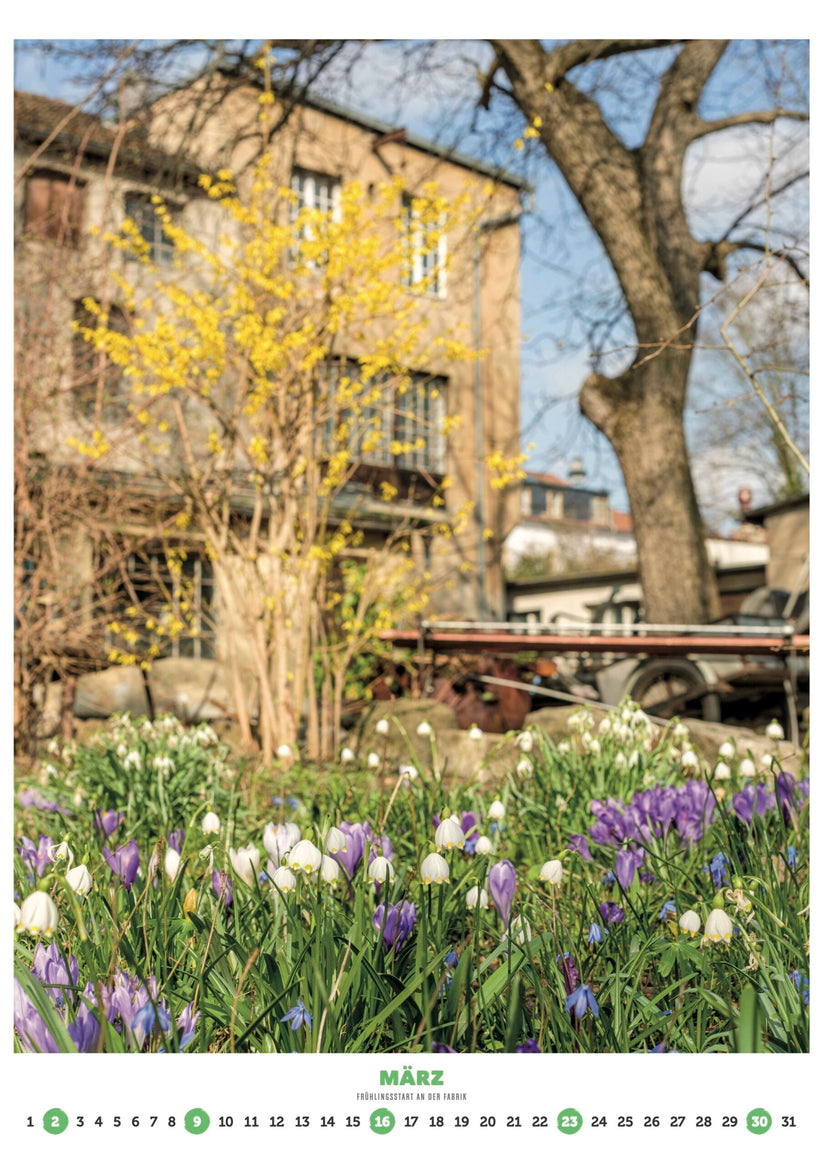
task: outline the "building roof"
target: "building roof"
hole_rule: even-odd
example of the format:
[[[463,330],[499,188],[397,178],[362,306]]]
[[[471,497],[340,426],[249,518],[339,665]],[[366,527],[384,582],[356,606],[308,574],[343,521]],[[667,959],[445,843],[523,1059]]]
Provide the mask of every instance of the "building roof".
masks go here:
[[[797,509],[808,508],[810,503],[810,495],[807,491],[774,502],[756,509],[747,510],[744,516],[746,522],[758,525],[763,524],[766,519],[781,513]]]

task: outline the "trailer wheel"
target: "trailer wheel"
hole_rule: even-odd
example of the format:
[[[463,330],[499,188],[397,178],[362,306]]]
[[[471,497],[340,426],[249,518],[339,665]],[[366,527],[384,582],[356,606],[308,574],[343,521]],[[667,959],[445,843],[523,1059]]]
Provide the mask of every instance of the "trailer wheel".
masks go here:
[[[721,719],[721,704],[719,696],[715,692],[705,693],[706,680],[697,667],[688,660],[653,660],[645,663],[630,677],[625,694],[638,703],[647,714],[667,719],[677,716],[689,716],[718,723]]]

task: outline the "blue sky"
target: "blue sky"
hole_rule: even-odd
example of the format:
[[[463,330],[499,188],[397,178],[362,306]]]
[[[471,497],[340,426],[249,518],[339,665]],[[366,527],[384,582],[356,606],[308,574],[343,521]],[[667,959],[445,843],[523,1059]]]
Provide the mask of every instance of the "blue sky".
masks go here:
[[[522,124],[501,102],[475,117],[476,68],[488,62],[489,51],[483,42],[446,41],[434,50],[425,84],[395,84],[413,42],[373,43],[358,64],[346,61],[323,81],[323,91],[343,103],[479,157],[488,158],[524,173],[536,189],[532,212],[524,218],[522,280],[523,326],[521,417],[529,467],[564,475],[573,456],[582,456],[591,484],[610,489],[615,507],[628,508],[620,470],[608,444],[578,412],[576,394],[588,370],[591,344],[609,349],[631,341],[628,331],[605,334],[597,321],[612,314],[618,297],[615,281],[599,245],[556,170],[546,160],[539,143],[521,154],[512,147]],[[684,183],[695,231],[700,237],[729,223],[762,181],[772,151],[782,158],[775,167],[777,174],[802,162],[805,135],[796,123],[786,123],[771,137],[751,128],[708,138],[691,152]],[[752,41],[732,47],[706,93],[706,117],[770,104],[770,86],[782,85],[788,105],[807,83],[808,57],[801,42],[792,43],[787,51],[756,49]],[[654,89],[645,68],[670,59],[673,49],[653,53],[604,105],[608,118],[633,145],[642,139]],[[71,100],[84,95],[46,52],[16,52],[14,86]],[[740,392],[740,384],[730,366],[698,355],[695,361],[695,382],[709,380],[719,398]],[[712,469],[717,492],[733,499],[741,483],[754,487],[756,505],[766,501],[767,484],[742,479],[732,459],[728,470]],[[801,233],[808,228],[808,188],[801,184],[787,201],[788,215],[775,219],[773,230],[800,223]],[[687,419],[692,431],[704,423],[704,408]],[[706,386],[695,398],[706,404]],[[706,499],[708,510],[719,499]]]

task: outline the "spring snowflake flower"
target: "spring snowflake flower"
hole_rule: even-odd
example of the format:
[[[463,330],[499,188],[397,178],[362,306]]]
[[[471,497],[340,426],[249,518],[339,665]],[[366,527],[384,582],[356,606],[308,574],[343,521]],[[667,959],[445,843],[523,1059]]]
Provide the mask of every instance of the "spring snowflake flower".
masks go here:
[[[218,815],[209,810],[204,816],[201,823],[202,832],[206,834],[214,834],[219,833],[221,824]]]
[[[482,855],[487,855],[493,853],[493,842],[487,835],[482,835],[478,837],[475,846],[475,854]]]
[[[534,739],[532,733],[528,731],[524,731],[517,736],[515,742],[520,750],[523,752],[528,752],[532,751],[534,744]]]
[[[297,880],[295,876],[288,867],[282,866],[272,870],[272,863],[268,863],[268,868],[271,882],[274,888],[284,894],[294,891],[297,886]]]
[[[424,885],[448,883],[450,881],[448,863],[439,853],[431,853],[421,862],[420,871],[421,880]]]
[[[352,763],[355,759],[355,755],[352,749],[345,747],[341,750],[340,757],[341,763]]]
[[[442,821],[438,826],[435,832],[435,844],[438,852],[444,849],[448,851],[454,849],[463,850],[465,843],[465,836],[459,823],[449,817]]]
[[[251,843],[237,850],[229,848],[229,857],[233,868],[238,877],[248,885],[253,886],[257,880],[261,856],[255,844]]]
[[[317,873],[320,868],[322,860],[322,853],[309,839],[303,839],[292,847],[288,856],[288,865],[291,870],[311,874]]]
[[[534,773],[534,767],[530,759],[524,756],[518,762],[516,766],[516,772],[517,776],[523,779],[529,778]]]
[[[728,765],[721,761],[716,764],[714,771],[715,780],[727,780],[731,775],[731,771]]]
[[[680,760],[681,769],[696,769],[699,764],[699,760],[696,754],[691,749],[687,749],[682,754]]]
[[[501,821],[505,816],[505,808],[503,804],[500,800],[495,800],[489,807],[487,815],[492,821]]]
[[[432,727],[430,723],[426,721],[423,721],[418,724],[416,731],[418,736],[423,737],[430,737],[432,734]]]
[[[723,942],[730,945],[733,932],[733,924],[728,914],[723,909],[713,909],[710,913],[706,922],[703,944]]]
[[[379,768],[381,762],[379,754],[375,752],[370,752],[367,757],[367,766],[370,768]]]
[[[93,885],[93,881],[86,865],[82,864],[68,870],[65,876],[68,883],[71,888],[78,896],[83,897],[90,891]]]
[[[278,758],[284,761],[292,760],[293,756],[293,749],[287,744],[282,744],[276,749],[276,754]]]
[[[373,859],[368,868],[368,875],[369,879],[380,885],[387,881],[392,882],[394,879],[394,869],[390,861],[382,856],[378,856]]]
[[[702,924],[698,913],[692,909],[688,909],[680,917],[678,925],[681,932],[691,935],[693,937],[699,933]]]
[[[774,718],[767,726],[765,730],[765,734],[770,740],[779,741],[784,739],[784,732],[782,727]]]
[[[20,918],[16,928],[20,932],[27,932],[33,935],[49,937],[53,934],[59,923],[59,916],[57,908],[50,896],[44,891],[35,890],[24,900],[20,909]]]
[[[734,743],[731,741],[726,741],[719,747],[718,754],[721,759],[725,761],[733,759],[736,754],[736,749]]]
[[[375,725],[375,731],[381,735],[388,735],[390,728],[389,721],[383,718],[377,721]]]
[[[563,873],[563,868],[560,860],[550,860],[543,864],[539,876],[540,881],[552,884],[558,884],[562,881]]]
[[[468,735],[470,740],[477,741],[482,740],[484,736],[483,730],[474,723],[469,730]]]
[[[468,909],[483,908],[487,908],[489,903],[489,897],[486,890],[477,886],[470,888],[466,895],[466,905]]]
[[[744,778],[750,778],[755,776],[757,771],[756,766],[749,756],[740,761],[738,769],[739,775]]]

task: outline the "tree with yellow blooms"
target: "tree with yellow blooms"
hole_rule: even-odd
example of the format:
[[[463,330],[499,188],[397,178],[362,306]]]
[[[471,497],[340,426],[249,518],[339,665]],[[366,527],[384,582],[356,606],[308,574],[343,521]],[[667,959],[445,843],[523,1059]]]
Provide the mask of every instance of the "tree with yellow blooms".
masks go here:
[[[172,268],[155,268],[142,233],[129,218],[106,240],[115,251],[139,262],[137,279],[113,275],[132,327],[114,330],[100,304],[87,300],[90,319],[78,332],[121,370],[138,434],[133,441],[142,469],[159,480],[180,525],[203,537],[228,625],[228,656],[234,671],[241,728],[250,741],[250,718],[237,659],[239,637],[251,655],[259,738],[266,759],[282,744],[294,745],[305,715],[310,754],[328,755],[337,748],[345,677],[351,662],[399,612],[418,613],[426,604],[429,579],[413,549],[421,528],[450,529],[442,507],[442,481],[432,478],[416,496],[405,497],[402,520],[388,519],[395,487],[389,474],[364,481],[362,470],[435,445],[443,451],[454,422],[437,403],[441,381],[417,371],[474,358],[467,346],[432,329],[420,282],[409,288],[408,203],[404,214],[401,185],[396,179],[366,193],[357,183],[342,187],[338,204],[326,211],[298,207],[293,193],[284,188],[268,151],[238,184],[227,169],[201,180],[222,224],[209,243],[180,227],[159,196],[153,206],[176,257]],[[444,200],[431,184],[411,204],[418,247],[437,248],[440,232],[471,235],[472,220],[466,200]],[[380,536],[368,532],[376,511],[383,516]],[[90,459],[105,457],[105,431],[101,449],[86,450]],[[322,660],[322,683],[314,683],[316,659]],[[352,557],[363,569],[343,568]]]

